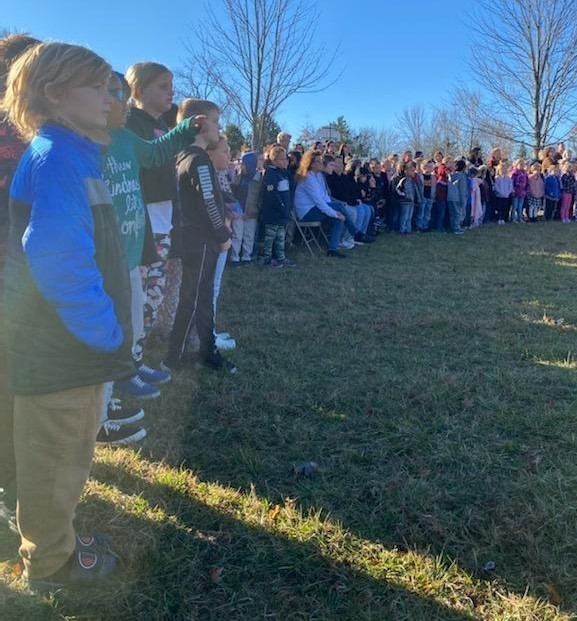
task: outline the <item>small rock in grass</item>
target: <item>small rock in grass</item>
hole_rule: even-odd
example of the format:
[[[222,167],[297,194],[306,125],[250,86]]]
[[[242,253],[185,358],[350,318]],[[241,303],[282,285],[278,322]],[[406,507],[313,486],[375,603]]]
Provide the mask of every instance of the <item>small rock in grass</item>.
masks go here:
[[[294,473],[296,476],[307,477],[311,475],[318,470],[318,464],[313,461],[308,461],[301,464],[294,466]]]

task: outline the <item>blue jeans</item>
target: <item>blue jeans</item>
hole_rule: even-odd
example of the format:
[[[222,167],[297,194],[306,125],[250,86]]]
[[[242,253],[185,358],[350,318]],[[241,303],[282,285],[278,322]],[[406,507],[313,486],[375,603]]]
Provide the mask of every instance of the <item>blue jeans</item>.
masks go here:
[[[435,229],[438,231],[444,231],[444,225],[447,207],[447,201],[436,201],[436,214]]]
[[[344,227],[354,236],[358,231],[350,217],[346,212],[346,208],[343,203],[336,201],[330,201],[329,206],[336,211],[346,216],[344,222],[337,218],[333,218],[329,216],[316,207],[312,208],[299,220],[303,222],[323,222],[330,221],[329,242],[329,250],[333,251],[337,250],[338,245],[341,239]]]
[[[519,197],[515,196],[512,200],[513,209],[512,218],[514,221],[523,222],[523,215],[524,197]]]
[[[221,251],[219,254],[216,265],[214,278],[213,291],[213,323],[216,324],[216,318],[217,302],[220,294],[222,281],[222,277],[224,272],[227,260],[228,255],[228,251]]]
[[[414,211],[414,204],[411,202],[400,202],[400,233],[410,233],[412,229],[411,225]]]
[[[433,201],[431,198],[423,198],[419,206],[418,213],[417,211],[416,226],[417,230],[426,230],[429,226]]]
[[[373,211],[371,206],[366,204],[360,204],[356,207],[357,211],[357,215],[356,226],[359,231],[366,234],[372,217]]]
[[[448,204],[449,209],[450,225],[451,231],[454,232],[461,231],[461,222],[463,218],[463,212],[461,204],[457,202],[449,201]]]

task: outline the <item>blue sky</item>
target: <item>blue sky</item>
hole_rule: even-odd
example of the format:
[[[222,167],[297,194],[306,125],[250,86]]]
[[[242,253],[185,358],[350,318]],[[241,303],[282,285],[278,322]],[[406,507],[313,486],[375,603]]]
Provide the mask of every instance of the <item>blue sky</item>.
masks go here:
[[[413,104],[443,103],[455,82],[467,78],[470,35],[464,23],[469,2],[446,0],[439,6],[427,0],[412,0],[411,5],[393,0],[376,0],[358,3],[341,0],[319,0],[321,18],[318,29],[318,39],[330,50],[340,42],[342,49],[335,75],[344,67],[343,75],[337,83],[322,93],[297,95],[286,102],[278,116],[281,126],[296,135],[306,122],[319,127],[343,115],[352,127],[369,126],[381,127],[394,125],[396,112]],[[86,45],[105,57],[117,69],[123,71],[135,61],[155,60],[175,69],[184,63],[183,41],[191,36],[189,24],[200,16],[203,1],[157,4],[159,9],[148,8],[145,0],[103,0],[88,2],[74,0],[14,0],[0,18],[0,27],[27,31],[41,39],[61,40]],[[186,13],[175,10],[171,17],[170,7],[189,5]]]

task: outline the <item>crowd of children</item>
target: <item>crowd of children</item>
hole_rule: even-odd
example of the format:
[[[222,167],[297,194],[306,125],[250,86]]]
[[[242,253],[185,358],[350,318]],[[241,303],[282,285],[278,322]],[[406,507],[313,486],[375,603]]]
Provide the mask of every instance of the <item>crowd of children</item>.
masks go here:
[[[50,590],[78,581],[90,581],[108,576],[118,564],[107,535],[76,533],[73,526],[75,509],[90,471],[95,444],[129,444],[145,437],[143,409],[125,407],[120,396],[144,401],[158,397],[175,372],[198,366],[235,374],[237,366],[220,354],[237,346],[230,333],[215,331],[216,311],[224,269],[254,263],[266,269],[295,268],[286,250],[299,241],[300,224],[321,223],[329,229],[327,257],[343,259],[354,246],[373,243],[382,231],[448,231],[458,234],[489,221],[536,222],[542,210],[546,219],[571,220],[576,186],[570,154],[560,148],[546,150],[538,162],[515,161],[512,169],[497,148],[485,166],[478,148],[459,160],[437,151],[430,160],[418,152],[363,162],[354,158],[347,144],[317,143],[306,151],[299,143],[290,150],[291,136],[283,131],[263,152],[247,151],[232,158],[226,136],[221,135],[219,107],[210,101],[189,98],[174,106],[172,72],[160,63],[145,62],[132,65],[125,75],[115,72],[99,55],[76,45],[42,42],[22,34],[0,39],[0,95],[4,119],[0,126],[0,274],[0,319],[5,327],[0,333],[0,512],[21,537],[20,552],[31,587]],[[155,332],[164,347],[162,365],[149,364],[150,342]]]

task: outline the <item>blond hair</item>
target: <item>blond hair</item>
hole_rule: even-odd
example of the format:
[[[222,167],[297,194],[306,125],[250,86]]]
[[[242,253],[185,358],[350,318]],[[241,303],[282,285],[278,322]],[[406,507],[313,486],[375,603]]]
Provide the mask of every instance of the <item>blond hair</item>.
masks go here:
[[[140,101],[139,91],[147,87],[160,76],[166,73],[173,74],[166,66],[159,63],[153,62],[142,62],[131,65],[125,74],[125,78],[129,85],[131,90],[131,98],[136,101]]]
[[[185,119],[196,116],[202,115],[206,115],[211,111],[219,113],[220,111],[218,105],[211,101],[191,98],[189,98],[182,101],[178,107],[177,122],[180,122]]]
[[[273,146],[270,150],[268,154],[269,160],[273,161],[279,158],[279,157],[286,156],[286,151],[283,147],[279,146]]]
[[[59,97],[69,88],[93,85],[107,80],[111,72],[111,66],[98,55],[84,47],[61,43],[53,42],[40,44],[30,48],[18,57],[11,66],[8,76],[5,95],[2,101],[2,110],[10,122],[25,140],[31,140],[43,124],[56,113],[48,96]]]
[[[495,170],[497,175],[504,175],[506,170],[509,170],[510,167],[508,162],[506,161],[508,160],[503,160],[496,166]]]

